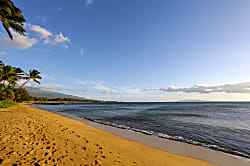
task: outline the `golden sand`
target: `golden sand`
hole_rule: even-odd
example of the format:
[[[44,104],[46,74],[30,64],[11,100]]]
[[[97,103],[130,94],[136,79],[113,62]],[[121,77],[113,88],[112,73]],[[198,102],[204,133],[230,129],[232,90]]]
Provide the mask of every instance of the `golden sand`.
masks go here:
[[[20,165],[96,165],[119,166],[119,165],[130,166],[136,165],[158,166],[210,166],[214,165],[204,161],[170,153],[153,148],[131,141],[122,138],[87,125],[81,122],[64,117],[42,110],[31,108],[28,106],[21,105],[5,109],[0,109],[0,164],[5,165],[11,165],[15,164]]]

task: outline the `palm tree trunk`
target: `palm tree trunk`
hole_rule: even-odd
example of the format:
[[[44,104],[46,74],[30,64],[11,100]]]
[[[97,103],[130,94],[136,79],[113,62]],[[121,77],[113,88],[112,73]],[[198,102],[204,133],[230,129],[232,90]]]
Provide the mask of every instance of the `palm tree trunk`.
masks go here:
[[[24,86],[32,79],[30,78],[22,84],[16,91],[16,94],[19,90],[20,92],[20,89],[24,87]],[[14,100],[16,101],[16,96],[15,94]]]
[[[29,79],[22,84],[18,89],[19,90],[25,86],[31,79],[30,77]]]

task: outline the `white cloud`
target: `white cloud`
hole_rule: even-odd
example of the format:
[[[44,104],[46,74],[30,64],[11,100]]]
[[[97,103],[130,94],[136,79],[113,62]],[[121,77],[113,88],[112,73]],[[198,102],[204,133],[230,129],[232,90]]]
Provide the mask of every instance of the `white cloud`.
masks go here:
[[[68,48],[69,46],[69,45],[65,43],[70,43],[70,39],[68,37],[64,36],[62,32],[56,35],[54,35],[48,30],[38,25],[34,25],[26,23],[24,26],[28,29],[34,32],[39,37],[41,41],[42,39],[44,44],[49,44],[56,45],[61,44],[64,48]],[[10,40],[8,36],[2,33],[0,33],[0,34],[3,38],[4,39],[0,39],[0,44],[3,45],[13,48],[20,49],[27,49],[38,43],[39,40],[36,38],[30,38],[26,33],[27,36],[23,36],[19,34],[11,29],[10,30],[13,36],[14,40]]]
[[[64,43],[70,43],[70,39],[69,38],[64,36],[62,32],[58,33],[60,34],[54,35],[48,30],[38,25],[34,25],[30,24],[26,23],[28,24],[25,24],[25,27],[36,33],[40,38],[44,40],[43,43],[45,44],[49,44],[56,45],[61,43],[62,44],[64,48],[68,48],[69,46],[66,44]]]
[[[48,29],[43,28],[38,25],[25,24],[25,27],[28,28],[33,31],[36,32],[41,39],[46,39],[51,36],[52,36],[52,33],[47,30]]]
[[[54,39],[48,38],[47,37],[44,41],[44,44],[50,44],[55,45],[62,44],[64,48],[68,48],[69,47],[68,44],[65,43],[70,43],[70,39],[69,38],[64,36],[61,31],[59,34],[55,35]]]
[[[85,55],[85,52],[83,48],[80,49],[80,54],[83,55]]]
[[[20,49],[27,49],[31,47],[37,43],[38,41],[38,40],[34,38],[29,38],[27,33],[26,35],[28,36],[23,36],[19,34],[11,29],[10,30],[13,36],[14,40],[10,40],[7,35],[3,35],[2,33],[2,36],[4,36],[4,39],[0,39],[0,44],[3,45],[13,48]]]
[[[206,85],[195,85],[191,87],[187,88],[180,88],[172,86],[165,88],[147,88],[143,90],[147,91],[157,91],[171,92],[175,92],[194,93],[206,94],[215,93],[223,93],[221,92],[228,93],[250,93],[250,82],[242,82],[244,83],[230,84],[216,85],[212,86]]]
[[[85,0],[85,6],[87,7],[91,6],[94,2],[94,0]]]
[[[69,46],[65,43],[70,43],[70,39],[69,38],[64,36],[61,31],[59,34],[55,35],[54,39],[48,38],[47,37],[44,41],[44,44],[50,44],[55,45],[62,44],[64,48],[68,48]]]
[[[64,36],[61,31],[60,33],[55,36],[54,43],[55,44],[67,42],[70,43],[70,39],[69,38]]]
[[[69,46],[66,44],[64,43],[70,43],[70,39],[69,38],[64,36],[62,32],[58,33],[60,34],[54,35],[48,30],[38,25],[34,25],[30,24],[26,23],[28,24],[25,24],[25,27],[30,30],[36,33],[40,38],[41,39],[42,39],[44,44],[50,44],[55,45],[62,44],[64,48],[68,48]]]

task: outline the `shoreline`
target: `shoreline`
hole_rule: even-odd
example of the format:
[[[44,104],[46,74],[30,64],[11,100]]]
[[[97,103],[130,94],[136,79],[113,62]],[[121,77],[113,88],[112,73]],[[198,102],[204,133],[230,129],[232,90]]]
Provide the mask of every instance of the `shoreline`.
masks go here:
[[[167,140],[167,145],[165,140],[163,145],[161,141],[164,139],[154,138],[152,142],[152,136],[128,131],[92,122],[87,120],[83,121],[75,117],[65,117],[65,115],[59,115],[53,112],[29,107],[29,106],[20,105],[5,109],[0,109],[0,128],[2,132],[0,134],[0,148],[0,164],[11,165],[15,163],[20,163],[17,165],[33,165],[37,163],[40,165],[46,164],[65,165],[73,164],[74,165],[80,165],[79,163],[90,165],[161,165],[177,166],[179,165],[192,166],[213,166],[212,162],[207,162],[207,160],[201,160],[194,156],[198,153],[206,158],[215,158],[216,162],[221,162],[228,166],[233,165],[249,165],[249,160],[245,160],[240,158],[232,158],[222,152],[217,156],[219,152],[207,152],[207,149],[199,147],[194,148],[194,145],[187,144],[170,140]],[[180,149],[185,153],[190,155],[190,157],[178,154]],[[168,148],[166,151],[161,148]]]
[[[135,128],[127,127],[129,126],[124,126],[107,122],[104,122],[87,118],[88,117],[81,116],[77,116],[73,114],[66,113],[64,113],[67,117],[67,114],[69,114],[69,116],[75,116],[85,120],[89,121],[103,125],[108,126],[115,128],[121,129],[122,130],[126,130],[130,132],[140,133],[142,134],[160,138],[170,140],[184,143],[196,146],[198,146],[211,149],[217,151],[222,152],[227,154],[232,155],[236,157],[240,157],[248,159],[250,159],[250,158],[247,154],[236,151],[231,151],[233,152],[228,151],[221,147],[219,147],[216,145],[205,144],[191,140],[186,139],[182,137],[181,138],[178,136],[170,136],[166,134],[160,133],[155,134],[153,131],[148,131]],[[57,113],[59,112],[54,112]]]
[[[45,110],[43,111],[48,111],[68,118],[83,122],[86,124],[101,130],[106,131],[115,135],[144,145],[162,150],[168,152],[188,157],[194,158],[212,163],[217,165],[224,166],[233,166],[238,165],[245,166],[249,166],[250,162],[250,159],[240,156],[227,153],[198,145],[191,144],[187,143],[166,138],[163,138],[139,132],[127,130],[122,128],[120,128],[92,120],[84,117],[80,117],[72,114],[53,111]]]
[[[95,123],[97,123],[103,125],[121,129],[122,130],[126,130],[130,132],[143,133],[141,134],[149,135],[155,137],[159,137],[159,138],[171,140],[188,144],[196,146],[204,147],[213,150],[225,153],[236,157],[241,157],[250,160],[250,157],[248,153],[246,153],[230,149],[225,148],[218,145],[211,144],[200,142],[199,142],[189,139],[184,138],[180,136],[171,136],[167,134],[154,132],[155,131],[142,130],[142,129],[130,127],[125,125],[121,125],[114,123],[102,121],[97,120],[88,118],[87,117],[71,114],[72,113],[59,112],[52,110],[48,110],[41,108],[35,106],[37,105],[31,105],[31,107],[40,109],[51,112],[61,115],[71,118],[76,119],[85,123],[88,123],[89,121],[93,122],[92,126],[96,127]],[[82,121],[85,120],[87,121]]]

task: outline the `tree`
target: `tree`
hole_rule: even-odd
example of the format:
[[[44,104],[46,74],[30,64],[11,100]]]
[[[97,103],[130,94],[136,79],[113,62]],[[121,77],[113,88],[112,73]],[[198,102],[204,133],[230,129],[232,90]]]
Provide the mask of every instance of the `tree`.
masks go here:
[[[22,77],[24,73],[20,68],[13,67],[9,65],[7,65],[5,66],[3,62],[0,62],[0,99],[5,100],[12,100],[15,98],[15,94],[13,91],[18,82]]]
[[[32,98],[25,89],[21,88],[26,84],[31,80],[32,80],[35,82],[40,84],[40,83],[39,79],[41,79],[40,72],[39,72],[36,70],[31,70],[30,69],[29,74],[25,73],[21,68],[14,67],[9,65],[5,65],[1,60],[0,63],[0,100],[15,100],[20,101],[27,100],[31,100]],[[22,85],[22,86],[18,88],[16,87],[18,83],[20,80],[24,80],[25,81]]]
[[[15,89],[14,91],[15,95],[15,101],[19,102],[24,101],[31,101],[33,99],[31,95],[30,97],[30,95],[26,89],[22,88],[19,90]]]
[[[25,36],[25,31],[23,27],[25,20],[23,15],[21,9],[17,8],[11,0],[0,0],[0,21],[1,21],[4,28],[8,34],[11,40],[13,40],[13,36],[12,36],[10,28],[21,35]]]
[[[13,67],[9,65],[6,65],[5,67],[4,63],[2,67],[1,66],[0,75],[0,83],[2,83],[5,88],[7,88],[11,86],[15,87],[19,79],[21,79],[24,73],[20,68]]]
[[[0,69],[1,71],[1,67],[5,64],[1,61],[0,62]]]
[[[13,100],[15,98],[15,94],[12,89],[13,88],[8,88],[10,89],[3,89],[3,91],[1,93],[0,99],[3,100]]]
[[[24,87],[24,85],[25,85],[31,80],[32,80],[37,83],[40,84],[40,81],[37,79],[42,79],[41,75],[40,77],[40,72],[34,69],[32,70],[33,69],[29,70],[29,73],[30,74],[26,73],[26,77],[22,77],[27,80],[18,88],[20,89]]]

